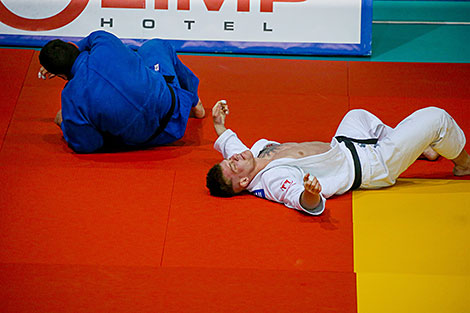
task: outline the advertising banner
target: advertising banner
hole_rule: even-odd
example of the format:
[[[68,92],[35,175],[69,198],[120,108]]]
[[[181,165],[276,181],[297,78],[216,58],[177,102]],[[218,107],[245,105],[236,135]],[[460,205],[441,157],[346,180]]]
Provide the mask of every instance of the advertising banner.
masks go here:
[[[178,51],[197,52],[320,55],[332,54],[337,55],[371,55],[372,21],[372,0],[50,0],[46,1],[30,0],[0,0],[0,45],[38,47],[55,38],[71,41],[75,41],[86,36],[94,30],[105,30],[113,33],[129,44],[139,45],[142,41],[152,38],[159,38],[171,40]]]

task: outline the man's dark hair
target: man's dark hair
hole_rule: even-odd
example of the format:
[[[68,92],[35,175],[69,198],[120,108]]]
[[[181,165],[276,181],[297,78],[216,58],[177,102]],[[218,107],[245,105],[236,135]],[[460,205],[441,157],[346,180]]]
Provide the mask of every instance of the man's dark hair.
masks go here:
[[[40,62],[43,67],[49,72],[56,75],[64,74],[69,78],[73,64],[80,53],[79,49],[71,43],[67,43],[59,39],[55,39],[47,43],[41,50],[39,57]]]
[[[209,190],[211,195],[221,197],[231,197],[236,195],[233,188],[231,181],[227,181],[223,175],[222,168],[219,164],[215,164],[209,171],[206,177],[206,185]]]

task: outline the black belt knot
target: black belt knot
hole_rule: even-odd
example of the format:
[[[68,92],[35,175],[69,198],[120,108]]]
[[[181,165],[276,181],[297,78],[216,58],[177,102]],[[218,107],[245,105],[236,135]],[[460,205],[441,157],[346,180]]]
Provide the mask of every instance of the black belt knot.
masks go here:
[[[357,139],[351,138],[344,136],[335,136],[336,140],[341,143],[344,142],[346,146],[350,151],[352,155],[354,164],[355,175],[354,179],[353,184],[349,190],[353,190],[357,189],[361,186],[362,182],[362,172],[360,160],[356,149],[353,143],[354,142],[362,144],[376,144],[378,140],[374,138],[372,139]]]

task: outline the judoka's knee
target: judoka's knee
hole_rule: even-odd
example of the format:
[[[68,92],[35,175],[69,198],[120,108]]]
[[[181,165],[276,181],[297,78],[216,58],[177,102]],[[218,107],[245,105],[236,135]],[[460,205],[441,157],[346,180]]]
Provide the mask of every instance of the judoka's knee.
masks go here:
[[[428,132],[432,133],[439,137],[443,137],[447,133],[452,133],[451,129],[458,128],[458,126],[452,117],[444,110],[440,108],[436,107],[428,107],[419,110],[414,113],[412,118],[415,122]]]
[[[348,111],[346,115],[346,116],[351,117],[355,117],[360,116],[367,115],[371,114],[369,112],[363,109],[353,109],[349,111]]]
[[[374,115],[363,109],[353,109],[349,111],[348,111],[344,118],[344,119],[361,120],[370,119],[371,115],[372,116]]]
[[[420,110],[427,113],[427,114],[431,114],[436,116],[447,115],[449,114],[443,109],[437,107],[431,106],[429,107],[427,107]]]
[[[449,113],[448,113],[443,109],[436,107],[427,107],[418,111],[419,113],[420,111],[423,116],[425,116],[427,120],[433,123],[437,123],[440,124],[445,123],[449,121],[452,121],[452,118]]]

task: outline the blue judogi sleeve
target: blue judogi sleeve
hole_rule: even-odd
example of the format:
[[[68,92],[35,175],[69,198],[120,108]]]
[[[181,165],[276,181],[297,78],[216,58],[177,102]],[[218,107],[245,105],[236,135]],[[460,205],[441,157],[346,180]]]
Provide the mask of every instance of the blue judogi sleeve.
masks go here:
[[[65,139],[69,146],[77,153],[90,153],[99,149],[103,146],[104,142],[102,135],[93,125],[86,121],[86,118],[79,113],[75,112],[69,112],[67,111],[76,107],[73,104],[73,97],[63,95],[62,100],[62,109],[65,110],[61,113],[65,119],[61,124],[61,128]],[[99,42],[94,39],[104,36],[108,40],[118,39],[112,35],[105,32],[94,32],[77,43],[80,52],[92,50],[90,49]],[[69,116],[78,116],[76,115],[83,117],[80,119],[75,118],[71,119],[67,118]]]
[[[64,119],[61,126],[64,138],[71,148],[78,153],[91,153],[101,148],[105,144],[101,134],[92,124],[88,122],[86,117],[75,109],[76,107],[73,103],[75,97],[62,96],[62,115]]]
[[[67,123],[62,123],[61,126],[65,139],[69,145],[75,152],[80,153],[89,153],[94,152],[102,147],[104,142],[102,136],[94,127],[89,124],[85,124],[79,125],[74,123],[74,121],[71,121]]]
[[[74,111],[77,106],[72,103],[78,96],[71,96],[67,93],[63,93],[62,98],[62,113],[64,120],[61,125],[61,128],[65,139],[69,146],[77,153],[91,153],[103,147],[104,143],[104,139],[102,135],[92,124],[88,122],[86,117],[80,112],[68,112],[70,111]],[[122,44],[118,38],[111,34],[103,31],[98,31],[92,33],[77,43],[80,52],[91,50],[93,46],[102,43],[103,40],[106,40],[106,44],[115,41],[117,45]],[[75,118],[67,118],[72,115]]]

